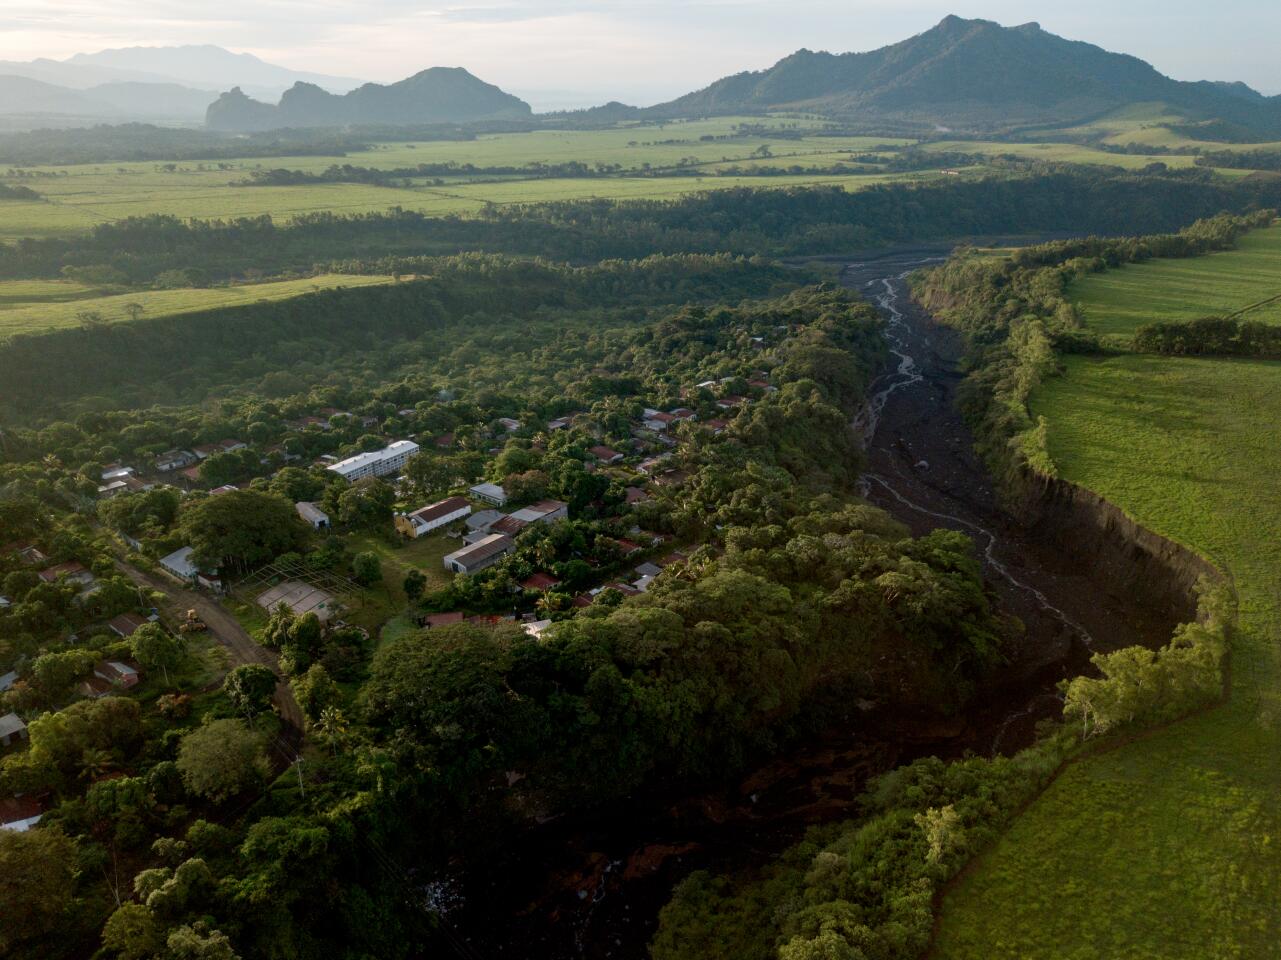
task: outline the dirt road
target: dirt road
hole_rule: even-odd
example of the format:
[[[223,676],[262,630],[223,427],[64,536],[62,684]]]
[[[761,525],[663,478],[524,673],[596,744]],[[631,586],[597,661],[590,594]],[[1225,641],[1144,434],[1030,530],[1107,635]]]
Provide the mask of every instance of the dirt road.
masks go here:
[[[268,667],[280,678],[278,659],[273,651],[255,642],[234,617],[214,599],[193,589],[186,588],[163,576],[146,573],[118,559],[115,565],[136,584],[160,592],[173,604],[175,617],[182,619],[187,610],[194,609],[209,628],[209,634],[226,649],[233,667],[245,664],[260,664]],[[304,719],[287,681],[280,679],[272,699],[285,727],[282,736],[293,745],[301,743]]]

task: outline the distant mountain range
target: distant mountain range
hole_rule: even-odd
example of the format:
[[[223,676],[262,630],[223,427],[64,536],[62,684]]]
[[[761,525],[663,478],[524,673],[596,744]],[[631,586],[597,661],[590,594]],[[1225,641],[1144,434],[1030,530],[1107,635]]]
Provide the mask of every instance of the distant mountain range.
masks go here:
[[[1131,104],[1161,102],[1193,120],[1218,120],[1259,135],[1281,131],[1281,97],[1267,98],[1241,83],[1182,82],[1166,77],[1142,60],[1050,34],[1034,23],[1007,28],[993,22],[948,16],[931,30],[896,44],[869,52],[837,54],[799,50],[766,70],[736,74],[673,101],[643,110],[643,115],[672,118],[772,111],[805,111],[849,119],[881,119],[924,128],[999,130],[1028,125],[1066,126],[1082,123]]]
[[[202,123],[208,106],[228,87],[238,86],[252,96],[274,99],[298,82],[313,83],[339,94],[360,86],[360,80],[298,71],[268,63],[249,54],[236,54],[211,44],[173,47],[137,47],[78,54],[65,60],[0,61],[0,117],[25,116],[60,124],[143,120],[180,123]]]
[[[277,106],[253,100],[237,88],[223,95],[208,108],[206,125],[212,129],[228,131],[254,131],[291,127],[317,127],[359,124],[419,124],[528,119],[533,115],[529,104],[479,79],[463,68],[433,67],[391,85],[365,84],[342,96],[328,93],[312,83],[298,83],[284,93]]]
[[[1140,59],[1049,34],[1034,23],[1014,27],[950,16],[922,34],[871,52],[833,54],[802,49],[765,70],[735,74],[670,102],[642,109],[617,103],[548,118],[600,123],[783,112],[814,113],[889,133],[922,134],[944,131],[990,135],[1076,127],[1130,106],[1159,104],[1213,139],[1281,139],[1281,96],[1266,97],[1242,83],[1173,81]],[[205,124],[219,131],[256,131],[292,127],[451,123],[532,118],[530,105],[460,68],[433,67],[393,84],[362,84],[350,78],[303,73],[212,46],[126,48],[77,55],[64,61],[0,62],[0,122],[12,126],[16,117],[39,117],[45,125],[136,120]]]

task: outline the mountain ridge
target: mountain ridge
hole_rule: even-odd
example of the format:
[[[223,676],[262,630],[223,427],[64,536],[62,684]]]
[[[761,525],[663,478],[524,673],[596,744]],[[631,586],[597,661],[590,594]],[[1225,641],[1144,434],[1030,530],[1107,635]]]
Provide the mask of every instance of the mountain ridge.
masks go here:
[[[425,123],[467,122],[502,119],[526,119],[534,115],[528,103],[476,77],[462,67],[430,67],[393,84],[367,83],[343,95],[332,94],[311,83],[297,83],[285,92],[276,106],[250,98],[239,88],[231,89],[208,107],[205,126],[215,130],[245,132],[271,129],[379,124],[403,125]]]
[[[1281,129],[1281,97],[1267,98],[1243,84],[1175,81],[1137,57],[1047,33],[1036,22],[1006,27],[989,20],[968,20],[951,15],[926,32],[877,50],[836,54],[800,49],[764,70],[736,73],[667,103],[645,108],[646,115],[672,118],[788,110],[817,112],[836,117],[888,119],[925,128],[945,124],[982,130],[1021,125],[1084,122],[1109,111],[1140,102],[1168,102],[1198,119],[1220,119],[1269,134]]]

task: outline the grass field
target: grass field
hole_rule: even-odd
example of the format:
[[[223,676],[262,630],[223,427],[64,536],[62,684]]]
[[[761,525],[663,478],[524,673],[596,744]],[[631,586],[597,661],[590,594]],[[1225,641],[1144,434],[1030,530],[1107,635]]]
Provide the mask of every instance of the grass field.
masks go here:
[[[1240,240],[1236,250],[1185,260],[1158,260],[1129,265],[1077,281],[1069,291],[1089,329],[1102,334],[1131,334],[1142,324],[1163,320],[1186,321],[1210,315],[1226,315],[1273,297],[1281,297],[1281,226],[1251,233]],[[1246,319],[1281,324],[1281,299],[1248,311]]]
[[[621,200],[673,198],[709,189],[749,186],[771,188],[830,183],[854,190],[886,182],[935,178],[937,172],[835,176],[820,172],[860,154],[889,152],[913,141],[878,137],[742,134],[740,124],[799,125],[814,132],[820,124],[776,118],[722,118],[655,125],[627,125],[596,131],[545,130],[480,136],[474,140],[372,144],[370,149],[341,156],[274,157],[205,162],[92,164],[28,168],[19,183],[32,187],[46,199],[39,202],[7,202],[0,206],[0,241],[76,234],[99,224],[137,215],[166,214],[184,218],[217,219],[265,215],[282,220],[313,212],[367,213],[396,206],[433,215],[473,214],[490,205],[604,198]],[[424,181],[393,187],[349,183],[240,187],[256,170],[285,169],[317,173],[336,163],[391,170],[444,161],[486,167],[569,162],[612,165],[618,170],[607,178],[535,179],[524,177],[447,178],[443,185]],[[927,149],[1139,168],[1158,160],[1173,166],[1190,166],[1194,158],[1154,152],[1150,155],[1117,155],[1073,144],[947,141],[930,144]],[[717,176],[729,168],[799,168],[790,176]],[[655,177],[640,174],[679,166],[697,176]]]
[[[1281,420],[1281,362],[1167,358],[1128,354],[1109,358],[1066,356],[1066,372],[1035,391],[1032,413],[1048,418],[1049,451],[1064,477],[1102,494],[1143,524],[1204,554],[1232,577],[1240,598],[1241,629],[1233,642],[1228,703],[1069,767],[946,897],[933,957],[939,960],[1075,960],[1119,958],[1251,960],[1278,956],[1281,928],[1276,892],[1281,889],[1281,627],[1281,494],[1281,450],[1275,427]],[[1210,296],[1228,298],[1237,273],[1228,268],[1203,281]],[[1194,272],[1207,261],[1190,260],[1160,266]],[[1252,243],[1241,253],[1220,255],[1247,261]]]
[[[20,333],[31,333],[79,326],[81,322],[77,315],[84,311],[97,311],[107,323],[125,322],[131,319],[127,307],[136,303],[143,308],[142,319],[170,316],[261,301],[286,299],[327,288],[367,286],[392,282],[390,276],[327,274],[303,279],[200,289],[159,290],[100,296],[84,285],[68,281],[0,281],[0,339]]]

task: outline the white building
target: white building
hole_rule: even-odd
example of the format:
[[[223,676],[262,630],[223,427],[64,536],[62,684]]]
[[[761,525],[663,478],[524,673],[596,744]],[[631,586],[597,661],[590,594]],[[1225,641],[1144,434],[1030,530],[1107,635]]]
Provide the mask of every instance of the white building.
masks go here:
[[[500,485],[486,482],[469,487],[469,491],[474,497],[497,506],[504,506],[507,501],[507,493]]]
[[[380,477],[398,473],[403,470],[410,458],[419,452],[419,444],[408,440],[399,440],[381,450],[362,453],[330,465],[327,469],[339,475],[349,482],[354,482],[369,477]]]
[[[191,558],[194,549],[188,545],[160,559],[159,563],[161,567],[174,576],[188,582],[194,582],[200,571]]]
[[[7,746],[21,739],[27,739],[27,726],[16,713],[9,713],[0,717],[0,746]]]
[[[513,541],[503,534],[492,534],[472,545],[447,555],[443,559],[444,568],[455,573],[470,574],[486,568],[496,562],[513,547]]]
[[[294,504],[300,518],[317,530],[329,528],[331,524],[328,515],[313,502],[303,501]]]
[[[394,521],[396,530],[404,536],[414,539],[438,528],[468,516],[472,510],[471,504],[464,498],[455,496],[429,505],[412,512],[397,516]]]

